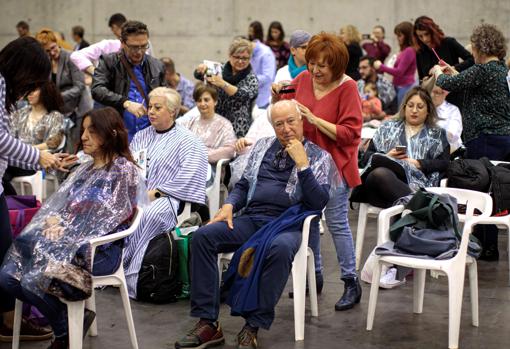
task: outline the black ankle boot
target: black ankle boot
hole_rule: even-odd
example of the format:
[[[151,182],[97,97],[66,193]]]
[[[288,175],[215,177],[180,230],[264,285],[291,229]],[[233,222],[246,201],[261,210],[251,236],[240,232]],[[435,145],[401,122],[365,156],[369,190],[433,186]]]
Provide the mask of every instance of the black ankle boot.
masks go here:
[[[335,310],[341,311],[353,308],[355,304],[359,303],[362,295],[362,291],[359,280],[356,276],[352,278],[341,278],[344,282],[344,292],[342,296],[339,301],[335,305]]]

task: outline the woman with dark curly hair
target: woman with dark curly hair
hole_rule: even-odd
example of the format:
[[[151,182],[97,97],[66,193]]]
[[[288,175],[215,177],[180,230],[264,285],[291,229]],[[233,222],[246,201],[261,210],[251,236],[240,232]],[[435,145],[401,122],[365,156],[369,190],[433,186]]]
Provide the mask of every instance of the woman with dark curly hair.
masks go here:
[[[418,47],[416,55],[418,75],[420,80],[429,75],[432,67],[440,62],[437,56],[442,60],[450,65],[454,66],[457,71],[465,70],[474,64],[473,57],[455,38],[445,36],[444,32],[430,17],[424,16],[420,16],[415,20],[413,34],[414,44]]]
[[[503,61],[506,54],[506,40],[502,33],[495,25],[484,24],[475,28],[471,37],[472,49],[475,65],[463,71],[456,75],[452,75],[449,67],[437,65],[433,67],[433,72],[437,79],[437,85],[449,91],[465,91],[465,95],[462,103],[463,127],[462,139],[467,149],[466,157],[470,159],[478,159],[485,156],[492,160],[510,161],[510,93],[507,78],[508,69]],[[499,255],[497,249],[497,230],[495,226],[481,226],[493,229],[487,229],[481,240],[484,248],[482,258],[489,259],[497,259]]]

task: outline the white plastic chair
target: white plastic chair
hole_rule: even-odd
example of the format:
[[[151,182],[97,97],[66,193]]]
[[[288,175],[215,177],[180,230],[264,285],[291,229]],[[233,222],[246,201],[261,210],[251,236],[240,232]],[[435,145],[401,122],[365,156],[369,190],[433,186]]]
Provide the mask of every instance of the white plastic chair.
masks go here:
[[[356,266],[356,270],[359,270],[360,265],[365,233],[366,230],[367,220],[369,216],[373,217],[377,217],[377,215],[384,209],[374,206],[367,203],[360,203],[359,208],[358,221],[356,235],[356,248],[355,252]]]
[[[37,200],[42,201],[45,195],[46,190],[45,188],[44,175],[42,171],[37,171],[34,175],[26,176],[14,177],[11,182],[20,184],[20,195],[26,195],[25,186],[26,185],[30,186],[32,195],[36,196]]]
[[[216,164],[216,170],[213,183],[210,187],[206,188],[206,194],[208,198],[208,203],[210,218],[214,217],[214,216],[220,208],[221,202],[222,194],[225,195],[227,190],[225,186],[222,185],[222,171],[223,167],[227,165],[231,161],[228,159],[220,159]]]
[[[510,215],[505,215],[507,216],[494,217],[490,216],[485,216],[477,217],[476,220],[476,224],[495,224],[500,229],[506,229],[508,232],[508,252],[509,274],[509,286],[510,284]]]
[[[311,222],[317,215],[310,215],[304,220],[302,231],[302,239],[301,244],[294,258],[291,271],[293,280],[294,306],[295,341],[304,340],[305,310],[306,292],[306,281],[308,276],[309,293],[311,306],[311,315],[318,318],[318,306],[316,284],[314,255],[313,252],[308,246],[310,227]],[[228,265],[234,253],[222,253],[218,255],[219,277],[221,282],[221,272],[224,266]]]
[[[110,275],[102,276],[93,276],[92,296],[86,300],[73,302],[62,299],[60,300],[67,305],[69,334],[69,349],[82,349],[84,307],[96,312],[95,299],[95,293],[94,288],[102,286],[110,286],[119,287],[125,312],[131,343],[133,349],[138,349],[138,345],[127,287],[122,260],[116,272]],[[140,223],[143,213],[143,209],[138,207],[130,227],[123,231],[90,240],[91,248],[91,263],[93,263],[95,251],[97,247],[114,241],[120,240],[130,235],[136,230]],[[13,336],[12,349],[19,349],[19,340],[22,312],[22,302],[16,299],[13,332]],[[95,319],[89,331],[90,336],[97,336],[97,322]]]
[[[190,202],[186,202],[183,210],[179,216],[178,214],[177,221],[176,227],[177,226],[179,227],[183,222],[191,217],[191,204]]]
[[[377,267],[373,271],[367,319],[367,331],[372,330],[379,288],[381,269],[383,265],[398,265],[414,269],[413,302],[413,313],[422,313],[425,283],[426,270],[435,270],[445,274],[448,278],[449,294],[449,348],[458,348],[462,299],[466,264],[468,265],[470,286],[470,291],[472,318],[472,325],[478,328],[478,291],[477,264],[475,259],[467,255],[469,236],[478,218],[473,216],[474,208],[478,209],[484,214],[492,211],[492,199],[488,194],[467,190],[448,188],[427,188],[428,191],[438,193],[447,193],[455,197],[459,203],[467,205],[466,213],[462,218],[464,225],[459,251],[453,258],[444,260],[423,259],[410,257],[388,256],[376,256]],[[391,219],[404,211],[404,205],[399,205],[384,210],[380,213],[378,221],[378,245],[390,240],[389,231]]]

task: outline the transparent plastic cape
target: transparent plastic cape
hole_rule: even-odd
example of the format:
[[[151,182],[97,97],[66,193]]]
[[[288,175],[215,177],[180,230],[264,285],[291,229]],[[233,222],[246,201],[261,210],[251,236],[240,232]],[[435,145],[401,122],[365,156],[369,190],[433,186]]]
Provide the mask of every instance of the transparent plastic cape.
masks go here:
[[[86,299],[92,293],[90,240],[120,230],[127,228],[135,207],[147,205],[148,201],[145,187],[139,173],[139,168],[124,158],[120,157],[113,161],[109,169],[105,168],[94,169],[91,161],[84,163],[77,168],[53,195],[49,198],[11,246],[3,265],[14,264],[15,268],[11,273],[16,279],[21,280],[21,286],[40,296],[47,293],[70,300]]]
[[[374,135],[372,140],[378,152],[386,153],[398,145],[406,145],[408,157],[416,160],[431,159],[438,158],[443,152],[448,143],[445,131],[441,128],[424,126],[417,134],[410,138],[410,143],[407,142],[404,121],[391,120],[382,123]],[[389,157],[388,158],[397,162],[404,168],[410,188],[414,191],[421,187],[425,187],[438,186],[440,172],[434,172],[426,175],[417,168],[406,161],[396,159]]]
[[[310,163],[310,167],[318,183],[322,185],[326,184],[330,184],[330,198],[334,191],[338,186],[340,182],[340,178],[334,162],[329,153],[328,153],[312,142],[306,141],[304,145]],[[256,185],[258,173],[261,163],[266,152],[274,142],[278,141],[276,137],[268,137],[258,140],[251,151],[249,160],[243,175],[248,181],[250,185],[247,198],[248,204],[253,196]],[[302,200],[302,192],[298,183],[297,168],[294,167],[289,178],[286,188],[286,192],[288,193],[291,200],[291,204],[293,205]]]

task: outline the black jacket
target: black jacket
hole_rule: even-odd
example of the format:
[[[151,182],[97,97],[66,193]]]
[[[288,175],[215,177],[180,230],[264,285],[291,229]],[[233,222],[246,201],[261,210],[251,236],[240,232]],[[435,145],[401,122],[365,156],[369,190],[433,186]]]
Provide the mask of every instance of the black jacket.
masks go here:
[[[65,114],[75,111],[78,106],[79,106],[82,95],[85,90],[84,75],[70,59],[70,52],[69,52],[61,48],[58,64],[55,83],[61,93],[64,102],[63,111]]]
[[[468,68],[474,64],[474,58],[461,44],[451,37],[445,37],[439,46],[436,51],[440,58],[442,59],[447,63],[453,66],[460,72]],[[420,48],[416,54],[418,74],[420,80],[429,75],[429,71],[434,65],[438,64],[438,59],[430,48],[425,45],[420,45]]]
[[[127,100],[130,84],[130,79],[128,73],[120,60],[120,55],[125,53],[122,50],[118,52],[100,56],[99,64],[94,73],[93,81],[91,90],[94,100],[106,106],[110,106],[116,108],[122,116],[124,108],[123,103]],[[152,56],[146,55],[142,68],[143,73],[148,92],[159,86],[166,86],[164,65],[161,62]]]

